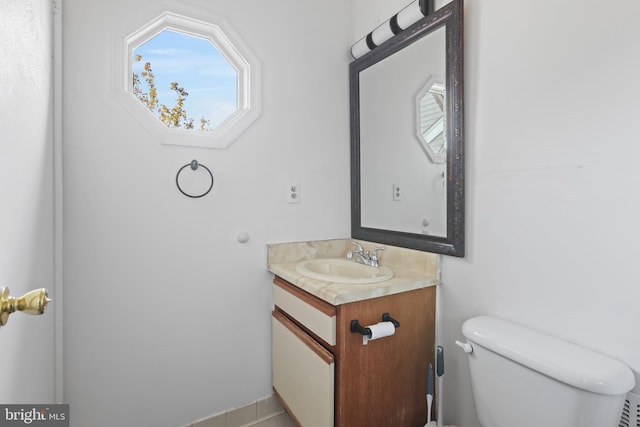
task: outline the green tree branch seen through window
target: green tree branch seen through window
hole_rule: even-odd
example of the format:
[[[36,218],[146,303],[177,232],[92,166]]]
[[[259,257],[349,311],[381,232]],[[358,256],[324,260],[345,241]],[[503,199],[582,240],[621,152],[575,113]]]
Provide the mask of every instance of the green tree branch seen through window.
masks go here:
[[[188,92],[175,81],[170,83],[170,90],[176,94],[175,105],[169,106],[159,102],[157,89],[155,85],[155,77],[150,62],[146,62],[140,74],[133,72],[133,95],[145,106],[152,112],[157,115],[160,121],[169,128],[180,128],[190,130],[195,130],[195,120],[191,117],[189,117],[185,109],[185,101],[188,96]],[[199,118],[199,125],[198,130],[203,131],[211,131],[210,121],[204,117]],[[138,54],[134,57],[135,62],[142,62],[142,55]],[[141,79],[146,83],[144,89]]]

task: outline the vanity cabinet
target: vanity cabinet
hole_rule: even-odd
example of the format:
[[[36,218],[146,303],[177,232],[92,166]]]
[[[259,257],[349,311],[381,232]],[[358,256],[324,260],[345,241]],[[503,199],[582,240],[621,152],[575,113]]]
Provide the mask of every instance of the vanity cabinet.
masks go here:
[[[428,364],[434,364],[435,334],[435,286],[428,287],[337,305],[332,305],[277,276],[274,280],[274,309],[272,318],[273,346],[273,389],[297,424],[304,427],[422,427],[427,422],[426,395]],[[381,322],[383,313],[387,313],[401,324],[392,336],[370,341],[364,346],[362,334],[351,332],[351,321],[356,320],[364,326]]]

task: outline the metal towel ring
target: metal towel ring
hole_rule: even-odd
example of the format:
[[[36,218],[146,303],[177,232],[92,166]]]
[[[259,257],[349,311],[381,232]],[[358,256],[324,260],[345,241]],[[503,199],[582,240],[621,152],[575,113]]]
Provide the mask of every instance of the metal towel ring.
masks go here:
[[[200,198],[208,194],[211,190],[213,186],[214,182],[214,178],[212,172],[206,166],[202,164],[197,162],[196,160],[192,160],[191,163],[185,165],[179,169],[176,175],[176,183],[177,187],[182,194],[188,197],[193,198]],[[193,171],[197,170],[199,166],[203,168],[210,174],[211,183],[208,189],[204,193],[197,195],[188,194],[180,187],[179,180],[180,173],[189,165]]]

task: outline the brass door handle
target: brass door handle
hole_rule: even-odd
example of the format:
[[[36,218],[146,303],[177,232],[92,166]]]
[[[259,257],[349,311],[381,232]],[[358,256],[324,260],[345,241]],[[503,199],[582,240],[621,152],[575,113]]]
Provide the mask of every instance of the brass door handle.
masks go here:
[[[18,298],[12,297],[11,298],[9,288],[3,287],[0,296],[0,326],[4,326],[7,322],[10,314],[16,311],[21,311],[28,314],[35,315],[40,315],[45,312],[47,304],[53,300],[48,298],[48,293],[46,289],[36,289],[29,292]]]

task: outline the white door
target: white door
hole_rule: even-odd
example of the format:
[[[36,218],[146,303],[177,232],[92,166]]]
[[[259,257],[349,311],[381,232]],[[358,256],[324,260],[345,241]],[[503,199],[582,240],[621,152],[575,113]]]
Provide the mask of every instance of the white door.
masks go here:
[[[0,5],[0,288],[9,287],[12,297],[18,297],[34,288],[46,288],[55,299],[54,280],[54,162],[52,96],[52,1],[34,0],[1,0]],[[42,316],[31,316],[18,312],[11,314],[6,325],[0,328],[0,404],[55,403],[56,395],[55,367],[55,300]]]

